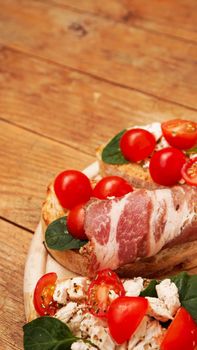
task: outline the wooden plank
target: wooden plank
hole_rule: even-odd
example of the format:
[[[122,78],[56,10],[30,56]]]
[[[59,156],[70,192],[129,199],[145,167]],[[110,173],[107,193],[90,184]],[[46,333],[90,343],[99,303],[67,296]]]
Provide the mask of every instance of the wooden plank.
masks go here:
[[[1,160],[0,165],[0,181],[1,195],[0,208],[1,216],[9,220],[29,229],[34,230],[39,221],[41,205],[45,197],[47,184],[52,181],[57,173],[67,168],[83,169],[95,159],[91,156],[83,154],[80,150],[74,150],[69,147],[50,140],[17,127],[1,121],[0,124],[0,156]]]
[[[56,62],[104,79],[120,85],[139,90],[148,94],[157,96],[162,99],[166,99],[193,108],[197,108],[196,91],[197,82],[196,69],[197,45],[185,42],[161,35],[126,26],[121,23],[115,23],[106,19],[73,11],[58,7],[49,6],[46,2],[42,3],[31,0],[8,0],[1,5],[0,22],[0,42]]]
[[[56,65],[48,62],[43,61],[4,47],[0,52],[0,65],[1,69],[0,90],[0,117],[7,121],[28,129],[71,146],[76,149],[80,148],[81,151],[95,156],[95,148],[122,129],[132,124],[137,125],[174,118],[185,117],[195,119],[195,112],[191,110],[130,90],[107,83]],[[82,168],[86,164],[82,160],[81,164]]]
[[[107,2],[96,0],[76,0],[71,2],[70,0],[49,0],[50,3],[77,10],[90,13],[117,21],[123,22],[130,26],[138,26],[145,29],[159,32],[191,41],[197,42],[197,34],[196,30],[197,16],[197,5],[195,0],[165,0],[161,1],[155,0],[126,0],[122,1],[116,0],[111,0]]]
[[[22,342],[22,327],[25,321],[23,301],[23,273],[26,256],[32,235],[24,230],[18,228],[0,219],[0,291],[1,289],[0,298],[0,308],[1,312],[0,323],[0,335],[1,349],[8,350],[16,350],[23,349]]]

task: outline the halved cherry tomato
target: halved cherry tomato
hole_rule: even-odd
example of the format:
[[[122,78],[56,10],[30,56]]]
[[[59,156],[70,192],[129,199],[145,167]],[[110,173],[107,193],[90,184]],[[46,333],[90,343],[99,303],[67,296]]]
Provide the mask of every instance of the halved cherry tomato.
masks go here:
[[[109,197],[115,196],[116,197],[120,197],[128,193],[133,191],[132,187],[127,181],[122,178],[118,176],[107,176],[100,180],[96,185],[93,191],[93,197],[95,197],[101,199],[105,199]]]
[[[80,204],[78,205],[72,209],[70,211],[67,218],[67,227],[70,234],[74,237],[78,239],[84,240],[87,239],[84,228],[84,223],[85,215],[84,204]]]
[[[37,313],[41,316],[48,315],[53,316],[56,312],[58,308],[58,304],[53,299],[53,297],[55,285],[57,278],[57,274],[55,273],[47,273],[40,278],[37,283],[34,292],[34,306]]]
[[[196,157],[192,159],[188,161],[188,162],[183,165],[182,170],[182,175],[184,179],[186,182],[187,183],[193,186],[197,186],[197,157]]]
[[[79,171],[75,170],[66,170],[68,171],[64,171],[57,176],[54,183],[54,188],[56,195],[58,198],[62,206],[67,209],[71,209],[75,206],[79,204],[87,202],[90,198],[92,194],[92,189],[90,181],[86,175]]]
[[[109,307],[113,299],[115,292],[115,296],[121,296],[125,294],[125,291],[122,283],[116,273],[109,269],[104,269],[98,273],[95,279],[91,283],[88,290],[87,299],[87,303],[89,310],[94,316],[101,317],[106,317],[108,312]]]
[[[153,134],[146,130],[138,128],[137,128],[126,131],[125,133],[124,133],[120,141],[120,148],[125,158],[130,161],[135,162],[143,160],[149,156],[153,151],[155,147],[156,143],[156,140]]]
[[[188,149],[193,147],[197,142],[197,123],[187,120],[176,119],[174,120],[170,120],[161,124],[163,134],[168,143],[172,146],[177,148],[184,149]]]
[[[182,176],[181,174],[181,170],[183,166],[186,161],[186,158],[183,152],[175,148],[171,147],[167,147],[154,153],[150,161],[150,165],[149,168],[152,179],[157,183],[164,186],[172,186],[178,183]]]
[[[134,297],[124,296],[116,299],[112,302],[109,308],[108,315],[108,325],[111,335],[115,341],[119,344],[121,344],[130,339],[130,338],[137,328],[141,322],[147,311],[148,307],[148,300],[143,297]]]
[[[192,350],[196,349],[197,345],[197,327],[194,321],[191,316],[184,307],[181,307],[177,312],[177,313],[174,319],[167,330],[167,331],[162,342],[160,349],[163,350]]]

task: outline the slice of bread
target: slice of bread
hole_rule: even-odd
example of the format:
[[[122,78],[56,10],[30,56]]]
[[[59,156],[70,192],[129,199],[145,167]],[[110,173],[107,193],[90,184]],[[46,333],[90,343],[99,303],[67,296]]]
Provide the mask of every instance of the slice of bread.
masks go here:
[[[139,276],[152,278],[164,276],[168,274],[174,274],[181,270],[188,270],[197,267],[197,241],[177,245],[170,248],[166,248],[162,250],[157,254],[155,256],[138,260],[133,263],[128,264],[121,267],[116,271],[121,277],[132,277]],[[79,250],[68,250],[62,251],[47,249],[49,252],[61,265],[78,274],[86,276],[89,275],[89,263],[88,254],[82,255]],[[42,208],[42,221],[43,239],[44,239],[46,228],[51,222],[58,218],[67,214],[67,212],[61,207],[55,194],[52,183],[48,188],[47,192],[47,196]]]

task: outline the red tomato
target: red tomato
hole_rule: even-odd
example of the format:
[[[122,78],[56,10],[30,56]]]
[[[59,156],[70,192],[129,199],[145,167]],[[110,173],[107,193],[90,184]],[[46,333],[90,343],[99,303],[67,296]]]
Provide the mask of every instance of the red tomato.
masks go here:
[[[100,180],[96,185],[93,191],[93,197],[95,197],[101,199],[107,199],[107,197],[113,197],[111,196],[120,197],[128,193],[133,191],[132,187],[127,181],[122,178],[118,176],[109,176]]]
[[[171,147],[167,147],[154,153],[150,161],[150,164],[149,168],[152,179],[157,183],[164,186],[172,186],[178,183],[178,181],[182,178],[181,171],[182,168],[186,160],[186,158],[184,154],[179,150],[175,148]]]
[[[195,157],[183,165],[182,171],[182,175],[184,179],[186,182],[187,183],[194,186],[197,186],[197,157]]]
[[[79,204],[87,202],[90,198],[92,194],[92,190],[90,181],[86,175],[79,171],[73,170],[66,170],[68,171],[64,171],[57,176],[54,183],[54,188],[56,195],[58,198],[60,203],[63,207],[67,209],[71,209],[75,206]]]
[[[156,140],[153,134],[146,130],[141,129],[139,128],[135,128],[137,129],[132,129],[125,132],[122,137],[120,141],[120,148],[125,158],[130,161],[135,162],[143,160],[149,156],[153,151],[155,147],[156,143]]]
[[[113,294],[114,292],[119,296],[125,295],[125,291],[122,283],[116,273],[109,269],[106,269],[99,272],[96,277],[91,283],[89,287],[87,296],[88,296],[87,300],[87,304],[91,313],[95,316],[100,317],[106,317],[108,312],[109,307],[113,299]]]
[[[172,120],[165,122],[161,124],[163,134],[168,143],[172,146],[177,148],[184,149],[188,149],[193,147],[197,142],[197,123],[196,123],[192,121],[176,119],[177,120]]]
[[[84,223],[85,215],[84,204],[79,204],[70,211],[67,218],[67,227],[70,234],[74,237],[78,239],[84,240],[87,239],[84,228]]]
[[[148,307],[148,302],[146,298],[142,297],[134,297],[125,296],[115,299],[111,304],[108,313],[108,324],[111,335],[115,341],[119,344],[121,344],[130,339],[132,335],[135,331],[141,322],[147,311]]]
[[[48,315],[52,316],[56,313],[58,306],[57,302],[53,301],[53,296],[55,285],[57,278],[57,277],[56,273],[47,273],[40,278],[37,283],[34,292],[34,306],[37,313],[41,316]]]
[[[194,321],[191,316],[187,311],[185,308],[181,307],[178,311],[174,319],[167,330],[167,331],[162,342],[160,349],[163,350],[193,350],[196,348],[197,344],[197,327]]]

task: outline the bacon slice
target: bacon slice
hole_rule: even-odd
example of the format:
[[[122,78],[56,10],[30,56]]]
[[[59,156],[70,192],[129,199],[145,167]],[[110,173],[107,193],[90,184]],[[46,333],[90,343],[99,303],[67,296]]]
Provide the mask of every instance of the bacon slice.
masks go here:
[[[197,189],[189,186],[178,186],[168,189],[157,189],[152,191],[144,189],[137,190],[128,194],[123,197],[106,200],[94,200],[90,201],[86,209],[85,228],[86,234],[89,240],[90,263],[92,271],[96,271],[105,268],[109,268],[116,269],[125,264],[133,262],[139,258],[152,256],[158,253],[164,247],[195,240],[197,239]],[[86,246],[86,253],[88,249]]]

